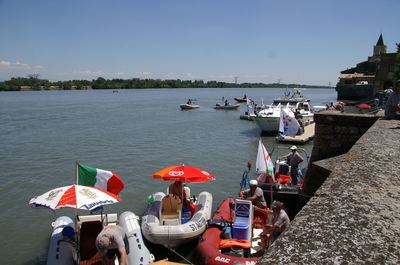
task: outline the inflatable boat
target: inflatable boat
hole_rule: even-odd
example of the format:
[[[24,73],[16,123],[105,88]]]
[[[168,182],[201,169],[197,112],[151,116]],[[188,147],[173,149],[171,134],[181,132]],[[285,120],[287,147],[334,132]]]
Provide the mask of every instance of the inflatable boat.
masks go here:
[[[170,249],[175,249],[183,244],[199,237],[206,230],[207,221],[211,218],[213,201],[211,193],[202,191],[195,202],[195,209],[192,214],[189,209],[183,209],[182,204],[179,198],[170,194],[167,195],[162,192],[153,193],[150,197],[152,198],[142,218],[142,234],[150,243],[162,245]]]
[[[48,250],[47,265],[57,265],[94,264],[101,263],[101,257],[96,248],[95,243],[96,237],[102,230],[105,225],[113,225],[120,225],[126,233],[127,265],[151,264],[154,260],[154,256],[148,250],[143,241],[139,223],[139,217],[131,212],[123,212],[117,220],[117,214],[109,214],[87,215],[76,216],[76,222],[66,216],[59,217],[52,223],[53,229]]]
[[[250,201],[236,199],[230,198],[226,198],[221,204],[210,221],[207,229],[201,237],[195,251],[203,264],[218,265],[225,265],[229,264],[236,265],[254,265],[261,258],[257,254],[260,249],[259,245],[261,229],[268,217],[268,210],[260,210],[254,211]]]

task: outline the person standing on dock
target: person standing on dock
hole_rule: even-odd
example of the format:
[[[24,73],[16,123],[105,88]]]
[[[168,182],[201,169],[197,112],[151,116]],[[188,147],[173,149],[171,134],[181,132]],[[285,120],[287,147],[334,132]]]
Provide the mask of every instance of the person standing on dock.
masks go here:
[[[294,146],[290,147],[291,152],[285,156],[283,158],[291,168],[291,172],[292,182],[293,185],[297,185],[298,181],[298,172],[299,164],[303,162],[304,160],[302,156],[297,152],[297,147],[293,145]]]
[[[400,80],[397,80],[393,89],[393,92],[390,94],[388,99],[385,105],[385,119],[400,119]]]

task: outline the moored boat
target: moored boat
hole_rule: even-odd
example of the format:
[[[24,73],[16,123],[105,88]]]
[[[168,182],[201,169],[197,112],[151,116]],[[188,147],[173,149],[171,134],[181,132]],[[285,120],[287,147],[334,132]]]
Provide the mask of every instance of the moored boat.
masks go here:
[[[154,244],[159,244],[171,249],[175,249],[183,244],[195,239],[201,235],[205,231],[207,222],[210,219],[212,211],[212,197],[211,193],[202,191],[195,202],[196,209],[192,216],[190,212],[182,208],[182,203],[179,198],[170,194],[167,195],[162,192],[157,192],[151,195],[151,200],[142,218],[142,231],[145,238],[150,242]]]
[[[124,247],[128,247],[127,252],[127,264],[131,265],[136,264],[148,264],[154,261],[154,256],[149,251],[144,243],[141,232],[139,222],[139,217],[131,212],[124,212],[117,219],[117,213],[110,214],[76,215],[76,223],[70,218],[66,216],[58,217],[52,225],[53,229],[49,244],[48,253],[47,264],[61,264],[65,265],[80,264],[95,264],[97,262],[101,263],[101,257],[95,245],[95,241],[97,236],[105,226],[110,225],[119,225],[122,227],[126,234],[127,243]]]
[[[261,229],[264,226],[269,214],[269,210],[254,211],[250,201],[227,198],[220,205],[210,221],[207,229],[202,236],[196,248],[196,252],[201,263],[204,264],[216,265],[229,264],[235,265],[246,264],[254,264],[261,258],[255,255],[260,249],[259,245]]]
[[[278,132],[280,120],[281,112],[281,108],[292,117],[294,117],[294,110],[298,110],[303,119],[303,123],[308,124],[314,122],[314,115],[311,107],[310,100],[304,97],[301,93],[300,89],[294,89],[293,94],[287,93],[282,97],[274,99],[271,105],[267,106],[258,112],[255,118],[256,123],[264,133],[273,133]]]

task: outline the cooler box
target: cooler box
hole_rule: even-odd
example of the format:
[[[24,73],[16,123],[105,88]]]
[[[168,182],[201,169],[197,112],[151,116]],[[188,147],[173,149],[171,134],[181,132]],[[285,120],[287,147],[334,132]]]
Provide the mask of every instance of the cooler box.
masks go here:
[[[239,239],[248,240],[248,233],[249,225],[244,223],[234,223],[232,226],[232,237],[236,239]]]
[[[181,218],[181,224],[184,224],[188,222],[191,218],[191,213],[190,209],[184,208],[183,209],[183,210]]]

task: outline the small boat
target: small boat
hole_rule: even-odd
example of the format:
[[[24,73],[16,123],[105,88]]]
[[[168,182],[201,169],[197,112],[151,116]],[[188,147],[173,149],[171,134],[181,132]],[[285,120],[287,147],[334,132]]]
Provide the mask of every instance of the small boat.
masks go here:
[[[212,208],[212,201],[213,201],[211,193],[203,191],[199,195],[197,199],[192,202],[196,204],[196,209],[192,217],[190,211],[182,210],[182,204],[179,198],[170,194],[167,195],[162,192],[157,192],[151,195],[151,200],[142,218],[142,231],[145,238],[152,243],[162,245],[170,249],[175,249],[182,245],[199,237],[206,230],[207,221],[211,218]]]
[[[247,97],[240,98],[236,97],[235,96],[234,100],[241,103],[247,102]]]
[[[154,257],[149,251],[144,243],[141,232],[139,222],[139,217],[133,213],[128,211],[123,213],[117,219],[117,214],[106,214],[80,215],[76,216],[76,223],[70,218],[66,216],[59,217],[52,223],[53,229],[48,250],[47,265],[59,264],[63,265],[84,264],[94,264],[101,263],[101,257],[95,245],[95,241],[97,236],[102,230],[105,225],[115,225],[118,223],[122,227],[126,234],[129,248],[127,258],[128,265],[137,264],[148,264],[154,261]]]
[[[214,105],[214,109],[230,110],[237,110],[240,106],[240,104],[235,104],[221,105],[217,103],[215,107]]]
[[[268,174],[265,174],[260,174],[258,178],[258,185],[263,190],[265,199],[267,200],[267,204],[270,204],[272,201],[277,200],[284,202],[287,207],[289,217],[293,220],[297,208],[297,204],[299,197],[302,192],[302,176],[304,176],[306,172],[306,167],[300,169],[298,184],[294,185],[292,184],[291,171],[292,169],[285,160],[281,160],[283,150],[287,152],[287,147],[275,147],[272,151],[272,153],[277,152],[276,156],[280,158],[275,161],[275,168],[271,170],[271,160],[264,162],[262,158],[259,163],[265,163],[265,166],[255,166],[258,167],[264,167],[268,169]],[[309,156],[305,148],[297,148],[297,151],[303,155],[304,159],[308,165]],[[267,177],[267,175],[273,175],[272,179]],[[267,170],[263,171],[267,173]]]
[[[312,123],[314,120],[314,116],[310,102],[310,100],[304,97],[301,93],[301,89],[294,89],[292,94],[289,92],[285,93],[284,97],[281,97],[274,99],[272,104],[264,108],[257,113],[255,120],[258,126],[259,126],[263,133],[274,133],[278,132],[279,128],[279,123],[282,109],[291,116],[294,117],[293,110],[297,109],[302,116],[305,123]]]
[[[186,103],[184,104],[180,104],[180,108],[183,110],[186,110],[198,108],[201,106],[192,103],[190,104]]]
[[[260,241],[260,234],[269,214],[268,209],[254,211],[250,201],[230,198],[226,198],[220,205],[210,221],[207,229],[202,236],[196,248],[196,252],[201,260],[203,264],[215,265],[254,264],[261,258],[256,254],[260,249],[259,243]]]

